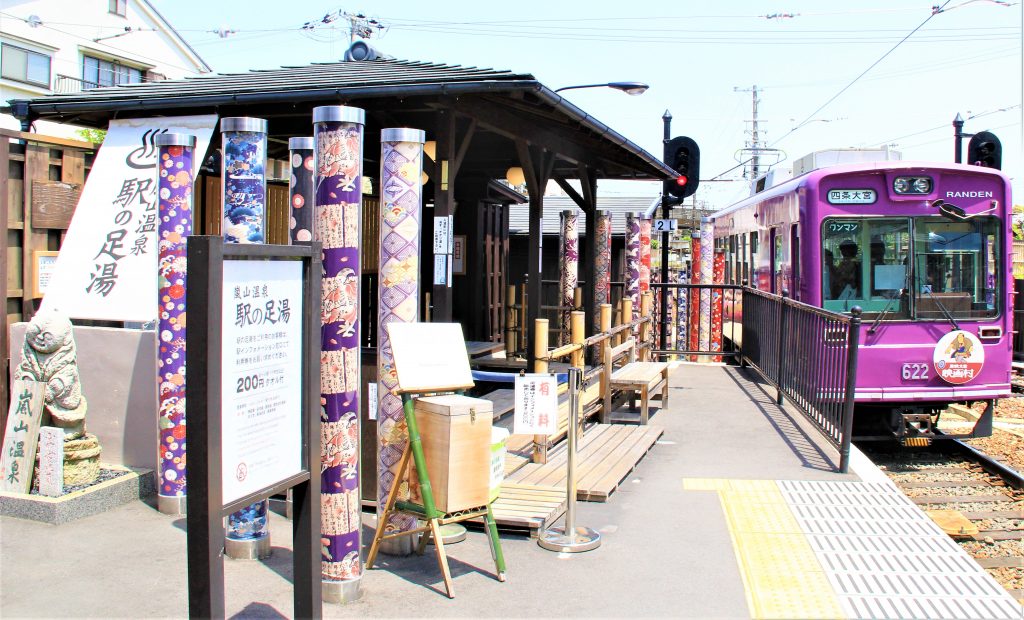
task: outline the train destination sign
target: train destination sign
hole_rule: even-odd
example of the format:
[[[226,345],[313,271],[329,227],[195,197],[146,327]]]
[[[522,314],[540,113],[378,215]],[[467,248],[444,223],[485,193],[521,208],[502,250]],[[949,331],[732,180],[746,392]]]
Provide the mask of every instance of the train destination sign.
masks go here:
[[[827,196],[829,204],[872,204],[876,202],[877,198],[877,192],[873,189],[834,189],[828,191]]]

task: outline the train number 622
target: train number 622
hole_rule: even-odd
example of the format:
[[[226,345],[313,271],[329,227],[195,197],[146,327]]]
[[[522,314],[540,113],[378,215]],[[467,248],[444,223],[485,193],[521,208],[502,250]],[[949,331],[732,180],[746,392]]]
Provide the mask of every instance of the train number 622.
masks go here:
[[[924,363],[903,363],[901,374],[903,380],[925,380],[929,379],[929,365]]]

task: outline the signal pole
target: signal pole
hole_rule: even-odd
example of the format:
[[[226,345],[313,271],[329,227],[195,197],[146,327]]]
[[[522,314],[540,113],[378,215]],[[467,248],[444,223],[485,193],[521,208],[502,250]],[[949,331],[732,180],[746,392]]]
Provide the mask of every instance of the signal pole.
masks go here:
[[[661,326],[659,340],[659,346],[661,350],[667,350],[667,308],[668,289],[662,286],[660,301],[660,315]],[[670,231],[663,231],[661,237],[661,281],[663,285],[668,283],[669,241]],[[667,109],[663,115],[663,162],[669,158],[668,145],[671,139],[671,124],[672,116]],[[663,184],[662,203],[662,218],[670,219],[671,207],[669,189],[670,180],[665,180]]]

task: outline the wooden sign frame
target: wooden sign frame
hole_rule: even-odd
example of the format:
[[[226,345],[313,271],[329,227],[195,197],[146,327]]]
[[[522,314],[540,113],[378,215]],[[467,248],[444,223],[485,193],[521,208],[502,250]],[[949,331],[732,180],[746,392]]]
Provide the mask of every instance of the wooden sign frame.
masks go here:
[[[387,325],[394,361],[396,376],[399,385],[398,392],[406,394],[419,394],[429,392],[454,391],[470,389],[475,385],[473,380],[461,325],[457,323],[414,323],[392,322]]]
[[[320,465],[320,309],[318,301],[321,297],[322,256],[320,243],[291,245],[226,244],[221,236],[188,236],[189,279],[186,306],[189,323],[185,358],[190,379],[186,384],[189,421],[186,439],[189,449],[187,536],[189,615],[194,618],[225,618],[224,585],[224,516],[289,488],[293,492],[293,548],[294,618],[318,618],[322,616]],[[223,500],[222,425],[223,338],[222,329],[224,272],[224,260],[302,261],[302,305],[290,311],[302,319],[302,471],[225,504]]]

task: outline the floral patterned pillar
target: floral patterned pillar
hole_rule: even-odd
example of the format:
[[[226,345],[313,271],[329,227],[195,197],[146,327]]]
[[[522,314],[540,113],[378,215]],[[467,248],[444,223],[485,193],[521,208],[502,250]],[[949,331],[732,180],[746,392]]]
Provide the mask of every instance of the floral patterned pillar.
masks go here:
[[[290,212],[289,230],[291,243],[302,242],[310,242],[313,238],[313,217],[312,213],[313,205],[314,138],[310,137],[294,137],[289,139],[290,162],[291,172],[289,182]]]
[[[359,465],[360,431],[359,413],[360,377],[360,255],[362,166],[364,110],[343,106],[321,106],[313,109],[315,149],[314,204],[315,212],[314,237],[323,244],[321,391],[322,441],[321,445],[322,569],[324,601],[345,602],[358,598],[361,573],[361,517]]]
[[[694,351],[699,350],[700,344],[699,332],[700,324],[700,311],[701,299],[703,295],[701,289],[691,289],[691,296],[688,301],[689,313],[689,350]],[[691,284],[700,284],[701,262],[701,244],[699,232],[695,232],[691,237],[691,257],[690,280]],[[689,361],[700,361],[700,356],[691,354]]]
[[[713,224],[709,218],[701,218],[701,246],[700,283],[708,285],[713,284],[714,251]],[[705,289],[701,297],[699,334],[701,351],[711,351],[711,319],[712,297],[710,290]],[[710,358],[702,355],[700,361],[709,362]]]
[[[645,217],[640,220],[640,290],[641,294],[649,290],[651,281],[651,237],[652,219]]]
[[[222,199],[223,211],[222,234],[226,243],[265,243],[265,219],[267,120],[244,117],[226,117],[221,120],[222,148]],[[269,500],[263,500],[229,515],[226,537],[225,553],[236,560],[270,557]]]
[[[639,317],[640,305],[640,273],[641,251],[641,227],[640,222],[641,214],[637,212],[629,212],[626,218],[626,238],[625,242],[626,252],[626,287],[625,294],[632,300],[633,308],[633,317],[622,317],[624,323],[634,320]]]
[[[578,220],[577,213],[573,210],[565,210],[561,212],[559,265],[560,269],[560,289],[559,305],[565,308],[572,308],[574,303],[574,292],[578,283],[579,244],[578,239]],[[559,311],[560,321],[559,345],[567,344],[570,339],[570,319],[572,310],[564,309]]]
[[[596,214],[595,238],[596,248],[594,266],[594,303],[592,311],[593,316],[594,332],[600,331],[600,308],[603,303],[612,304],[610,288],[611,274],[612,212],[607,210],[598,210]]]
[[[158,295],[159,341],[158,364],[159,424],[159,475],[158,508],[163,514],[184,515],[186,507],[186,442],[185,359],[186,325],[185,300],[187,279],[186,237],[192,234],[193,214],[193,163],[196,138],[192,135],[170,133],[158,135],[154,141],[159,150],[157,170],[159,220],[158,241]]]
[[[689,347],[688,335],[688,316],[687,307],[689,292],[684,288],[679,288],[677,293],[676,300],[677,304],[676,319],[677,330],[676,339],[676,348],[680,350],[685,350]],[[685,269],[681,269],[678,274],[678,283],[683,284],[688,283],[688,278]]]
[[[377,479],[378,513],[382,512],[398,475],[397,466],[409,440],[401,397],[397,392],[398,385],[387,324],[395,322],[415,323],[418,317],[420,240],[421,234],[422,157],[425,134],[422,130],[403,128],[381,130],[381,144],[380,275],[378,289],[378,413],[377,418],[378,454]],[[416,528],[416,518],[406,514],[393,515],[384,528],[390,531],[405,531]],[[400,499],[409,500],[408,489],[399,494]],[[398,539],[412,542],[412,537]]]
[[[723,317],[723,289],[713,289],[712,295],[710,347],[712,351],[722,351],[723,341],[722,325]],[[724,283],[725,261],[725,252],[718,251],[714,253],[713,266],[713,284],[720,285]],[[722,362],[722,356],[712,356],[711,361],[716,362]]]

